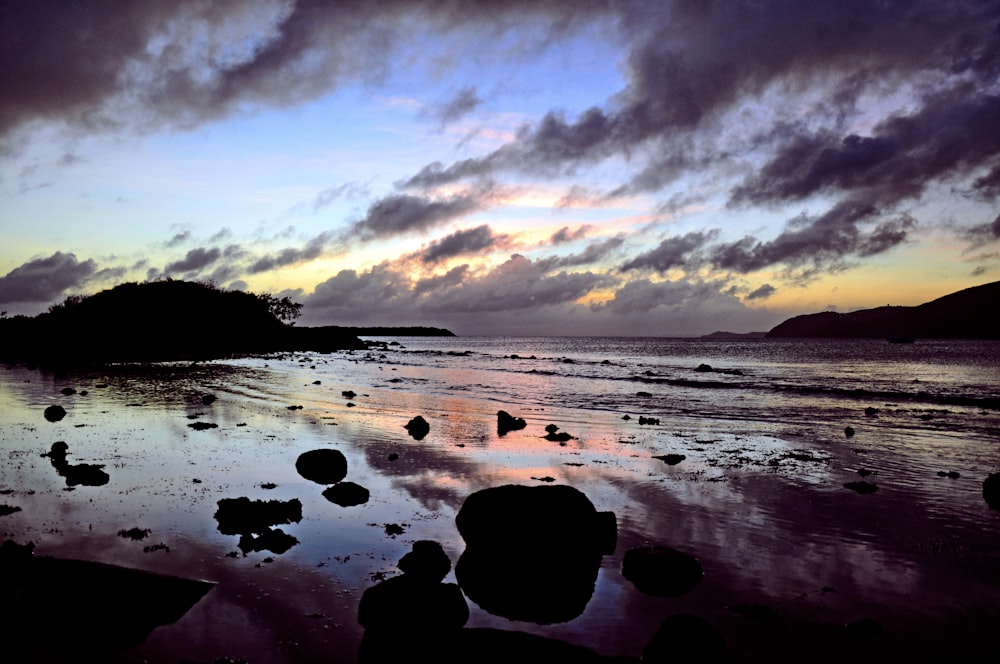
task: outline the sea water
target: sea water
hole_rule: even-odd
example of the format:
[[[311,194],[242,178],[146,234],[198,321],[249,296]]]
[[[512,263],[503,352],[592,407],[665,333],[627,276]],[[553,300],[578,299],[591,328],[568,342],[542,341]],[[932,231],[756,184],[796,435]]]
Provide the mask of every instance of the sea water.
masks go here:
[[[321,652],[337,652],[332,661],[352,661],[361,632],[354,621],[360,594],[379,579],[399,572],[394,565],[417,539],[438,540],[455,563],[465,547],[453,520],[467,495],[500,484],[567,484],[583,491],[599,510],[617,514],[618,548],[604,559],[587,609],[572,620],[543,625],[507,620],[473,606],[469,625],[532,632],[593,648],[602,654],[637,656],[663,617],[682,611],[705,617],[740,651],[757,652],[778,640],[732,607],[767,606],[787,621],[836,626],[869,617],[896,633],[979,634],[967,625],[996,626],[1000,593],[998,515],[981,498],[982,480],[1000,469],[1000,342],[928,341],[893,345],[880,340],[717,340],[640,338],[386,337],[370,350],[327,354],[299,353],[186,365],[110,368],[76,375],[9,366],[0,375],[1,502],[21,510],[0,518],[4,538],[33,543],[42,554],[79,557],[215,580],[219,585],[177,624],[157,629],[131,656],[174,658],[246,657],[249,661],[304,661]],[[301,500],[303,519],[281,527],[299,542],[285,553],[241,552],[213,519],[219,499]],[[686,597],[665,599],[639,593],[619,572],[625,551],[645,545],[670,546],[699,558],[706,575]],[[348,459],[348,479],[371,490],[369,503],[344,509],[323,499],[321,487],[299,477],[293,464],[300,453],[325,446],[342,450]],[[111,479],[106,486],[68,487],[43,455],[56,440],[67,442],[72,461],[103,464]],[[527,420],[525,429],[500,436],[495,428],[498,409]],[[417,442],[402,427],[417,414],[430,422],[430,434]],[[133,527],[151,530],[148,541],[132,542],[116,533]],[[69,412],[60,422],[46,422],[41,411],[59,403]],[[543,439],[550,423],[573,437],[561,444]],[[863,496],[844,486],[863,477],[878,490]],[[666,454],[684,455],[676,466],[659,459]]]

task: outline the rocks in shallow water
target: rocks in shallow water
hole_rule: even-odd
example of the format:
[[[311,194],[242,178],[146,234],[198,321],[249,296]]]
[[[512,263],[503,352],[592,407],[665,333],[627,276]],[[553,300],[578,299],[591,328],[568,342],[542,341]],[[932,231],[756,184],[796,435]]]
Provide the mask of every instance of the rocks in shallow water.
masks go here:
[[[92,464],[71,464],[67,461],[68,445],[63,441],[57,441],[50,446],[50,451],[42,455],[48,457],[59,475],[65,478],[67,486],[74,487],[79,485],[88,486],[103,486],[110,481],[109,475],[103,471],[104,465]]]
[[[864,413],[865,411],[865,415],[871,417],[876,415],[880,412],[878,408],[870,407],[866,407]]]
[[[6,516],[21,511],[21,508],[17,506],[12,506],[4,504],[0,504],[0,516]]]
[[[206,394],[201,397],[202,404],[207,406],[213,404],[217,399],[216,395],[211,394]]]
[[[710,372],[714,371],[710,365],[702,363],[698,365],[695,369],[696,372]]]
[[[550,424],[545,427],[547,434],[544,438],[550,441],[564,443],[575,438],[567,432],[560,432],[558,426],[554,424]]]
[[[404,427],[408,432],[410,436],[419,441],[423,439],[429,432],[429,424],[422,416],[418,415],[411,419]]]
[[[946,477],[952,479],[957,479],[961,477],[960,473],[953,471],[938,471],[937,474],[940,477]]]
[[[503,410],[497,411],[497,431],[498,435],[502,436],[511,431],[523,429],[526,427],[526,421],[522,418],[513,416]]]
[[[238,546],[244,554],[255,552],[269,551],[276,554],[283,554],[300,542],[293,536],[286,533],[279,528],[265,530],[258,534],[249,533],[241,535]]]
[[[856,481],[854,482],[850,482],[844,483],[844,487],[863,495],[875,493],[878,488],[876,484],[863,481]]]
[[[676,465],[685,460],[687,456],[680,454],[668,454],[664,455],[654,456],[651,458],[661,460],[668,465]]]
[[[350,390],[345,390],[341,393],[344,398],[351,399],[355,398],[357,395],[354,391]]]
[[[660,423],[659,418],[648,417],[640,416],[639,419],[639,425],[659,425]]]
[[[679,597],[693,590],[702,579],[703,571],[699,561],[692,556],[667,546],[649,546],[632,549],[626,552],[622,562],[622,575],[634,584],[641,592],[660,597]]]
[[[56,405],[51,405],[44,410],[44,416],[47,421],[52,422],[57,422],[63,419],[66,415],[66,411],[62,406]]]
[[[581,614],[592,596],[602,556],[614,551],[617,535],[616,516],[610,512],[598,512],[586,496],[572,487],[563,485],[506,485],[478,491],[467,498],[456,517],[456,525],[467,546],[456,567],[456,578],[469,599],[490,613],[511,619],[546,624],[571,620]]]
[[[369,500],[370,494],[369,490],[355,483],[349,482],[340,482],[331,486],[324,490],[322,495],[329,501],[344,507],[354,506],[366,503]]]
[[[648,398],[653,396],[650,392],[642,391],[638,391],[640,392],[636,392],[636,397]]]
[[[846,426],[844,430],[845,437],[850,438],[854,436],[855,432],[854,428],[850,426]]]
[[[68,396],[78,393],[75,389],[70,387],[66,387],[59,391],[64,395]]]
[[[207,422],[197,421],[191,423],[187,425],[188,427],[198,431],[210,429],[217,428],[218,424]]]
[[[300,454],[295,463],[296,471],[305,479],[321,484],[327,485],[334,484],[343,480],[347,473],[347,458],[340,450],[323,448],[309,451]]]
[[[984,499],[991,508],[996,509],[1000,509],[1000,473],[990,473],[983,483],[982,492]]]

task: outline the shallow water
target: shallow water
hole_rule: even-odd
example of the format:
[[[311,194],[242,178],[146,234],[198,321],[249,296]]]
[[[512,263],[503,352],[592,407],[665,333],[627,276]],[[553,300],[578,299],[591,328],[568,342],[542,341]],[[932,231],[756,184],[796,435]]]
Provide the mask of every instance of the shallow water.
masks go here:
[[[454,564],[465,548],[453,518],[469,493],[500,484],[568,484],[584,492],[599,510],[617,515],[618,547],[603,558],[592,598],[578,618],[542,626],[494,616],[472,604],[469,626],[533,632],[587,646],[605,655],[638,656],[662,619],[678,611],[699,614],[723,634],[734,660],[753,659],[812,635],[843,640],[843,624],[869,617],[884,625],[884,634],[864,647],[890,650],[901,642],[972,642],[1000,626],[1000,515],[981,498],[982,479],[1000,469],[1000,344],[979,342],[892,344],[870,341],[705,341],[637,339],[399,338],[397,344],[365,353],[311,354],[66,376],[11,366],[0,373],[0,503],[22,508],[0,519],[4,539],[36,543],[36,553],[89,559],[216,581],[218,585],[177,623],[157,629],[143,644],[115,656],[121,661],[208,661],[225,656],[256,662],[355,661],[361,633],[355,618],[360,594],[378,578],[398,573],[395,564],[417,539],[440,541]],[[299,541],[285,553],[242,552],[213,518],[219,499],[241,497],[302,501],[303,519],[280,527]],[[706,574],[694,591],[678,599],[641,594],[619,572],[625,551],[646,544],[668,545],[698,557]],[[322,498],[323,487],[299,477],[293,464],[302,451],[333,446],[348,457],[347,479],[371,490],[369,503],[345,509]],[[43,455],[57,439],[67,442],[71,463],[105,464],[107,485],[69,487]],[[527,429],[497,436],[495,413],[501,408],[526,419]],[[430,434],[418,443],[402,427],[418,413],[430,422]],[[844,488],[864,468],[879,491],[863,496]],[[733,607],[758,604],[770,607],[772,620],[755,622]],[[563,445],[541,439],[549,422],[576,437]],[[69,412],[60,422],[46,422],[42,410],[59,403]],[[117,536],[133,526],[151,531],[142,542]],[[674,467],[652,457],[670,453],[686,455]],[[658,418],[659,424],[639,425],[639,416]],[[193,422],[217,424],[217,428],[194,430]],[[704,362],[717,371],[693,371]]]

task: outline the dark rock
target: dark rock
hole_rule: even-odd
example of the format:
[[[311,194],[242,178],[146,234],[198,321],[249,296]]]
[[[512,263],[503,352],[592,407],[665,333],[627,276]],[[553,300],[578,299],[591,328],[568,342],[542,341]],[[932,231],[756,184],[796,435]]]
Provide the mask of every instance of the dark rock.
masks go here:
[[[636,396],[645,398],[652,397],[652,393],[644,391],[638,391],[640,392],[636,392]]]
[[[52,422],[57,422],[61,420],[65,417],[66,413],[65,409],[61,406],[57,405],[51,405],[44,410],[44,416],[47,421]]]
[[[74,487],[79,485],[88,486],[103,486],[110,481],[109,475],[103,471],[104,465],[90,464],[70,464],[67,460],[68,445],[63,441],[57,441],[50,446],[50,451],[42,456],[48,456],[52,465],[60,476],[65,478],[67,486]]]
[[[870,417],[876,415],[880,412],[878,408],[870,407],[866,407],[864,413],[865,411],[865,415]]]
[[[216,395],[211,394],[206,394],[201,397],[202,404],[207,406],[213,404],[217,399]]]
[[[497,431],[498,435],[502,436],[511,431],[523,429],[526,427],[526,421],[522,418],[512,416],[504,410],[497,411]]]
[[[21,511],[21,508],[17,506],[12,506],[4,504],[0,504],[0,516],[5,516]]]
[[[151,532],[149,529],[144,529],[136,527],[128,529],[123,529],[118,531],[117,535],[122,538],[126,539],[130,539],[134,541],[140,541],[146,538]]]
[[[212,423],[198,421],[188,424],[187,426],[195,430],[205,430],[215,428],[219,425]]]
[[[952,479],[957,479],[961,477],[960,473],[953,471],[938,471],[937,474],[940,477],[946,477]]]
[[[984,499],[991,508],[996,509],[1000,509],[1000,473],[992,473],[983,481],[982,492]]]
[[[675,614],[664,620],[644,649],[642,655],[642,664],[670,664],[683,661],[689,661],[709,664],[726,661],[726,651],[724,639],[713,626],[702,618],[688,614]]]
[[[630,415],[626,414],[620,419],[627,421],[631,420],[632,419]]]
[[[396,453],[390,453],[387,458],[390,461],[395,461],[399,459],[399,455]]]
[[[67,387],[59,391],[64,395],[69,396],[75,394],[76,394],[77,391],[73,388]]]
[[[639,425],[660,425],[660,422],[659,418],[648,417],[640,416],[639,421]]]
[[[277,528],[268,528],[259,533],[247,533],[240,536],[238,546],[245,555],[252,552],[260,552],[267,551],[281,555],[300,542],[295,537]]]
[[[622,575],[633,583],[635,587],[644,593],[660,597],[679,597],[693,590],[701,581],[703,574],[702,567],[697,559],[685,553],[666,546],[649,546],[627,550],[622,562]]]
[[[858,475],[862,477],[866,477],[870,475],[871,471],[865,468],[859,468],[857,471]]]
[[[687,456],[680,454],[668,454],[664,455],[653,456],[652,458],[664,461],[668,465],[676,465],[685,460]]]
[[[329,501],[344,507],[354,506],[366,503],[369,499],[370,494],[369,490],[353,482],[341,482],[325,489],[322,495]]]
[[[222,499],[218,501],[218,508],[214,516],[218,523],[218,530],[225,535],[237,535],[267,532],[273,526],[299,522],[302,517],[302,504],[297,498],[288,501],[272,500],[267,501],[257,500],[252,501],[246,497]]]
[[[418,415],[411,419],[404,427],[415,440],[422,440],[429,432],[429,424],[422,416]]]
[[[876,484],[871,483],[864,481],[857,481],[855,482],[850,482],[843,484],[844,487],[863,495],[871,494],[877,491],[878,488]]]
[[[710,365],[702,363],[697,366],[695,370],[697,372],[713,372],[714,370]]]
[[[414,543],[411,551],[403,556],[398,565],[403,574],[383,581],[365,591],[358,606],[358,621],[365,629],[358,659],[362,662],[443,661],[461,661],[455,643],[469,617],[469,610],[464,595],[457,585],[441,583],[452,565],[439,543],[422,540]]]
[[[581,614],[592,596],[602,556],[614,551],[617,535],[615,515],[610,512],[598,512],[586,496],[572,487],[561,485],[506,485],[476,492],[466,499],[456,517],[456,525],[467,546],[455,569],[456,578],[469,599],[490,613],[507,618],[544,624],[571,620]]]
[[[357,395],[354,391],[350,390],[346,390],[341,393],[344,398],[351,399],[355,398]]]
[[[850,426],[846,426],[844,430],[845,437],[850,438],[854,436],[855,432],[854,428]]]
[[[559,427],[558,426],[553,424],[550,424],[545,427],[545,431],[550,434],[552,434],[558,431]]]
[[[335,449],[324,448],[308,451],[300,454],[295,463],[296,471],[305,479],[321,484],[327,485],[334,484],[343,480],[347,473],[347,459],[343,453]]]

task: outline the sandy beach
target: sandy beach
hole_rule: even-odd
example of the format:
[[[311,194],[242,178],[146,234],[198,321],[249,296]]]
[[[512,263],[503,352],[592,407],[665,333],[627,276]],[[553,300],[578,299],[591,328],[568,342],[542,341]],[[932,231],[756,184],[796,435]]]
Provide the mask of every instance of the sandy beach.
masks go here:
[[[881,425],[852,411],[850,438],[841,422],[737,421],[658,410],[656,424],[637,423],[643,413],[558,406],[540,396],[554,378],[534,373],[515,374],[519,384],[499,392],[462,367],[438,366],[413,354],[401,364],[391,350],[364,354],[302,355],[65,375],[7,366],[0,377],[1,504],[18,509],[0,518],[3,539],[34,544],[34,555],[81,559],[209,581],[215,585],[176,622],[155,628],[144,641],[112,652],[84,653],[58,642],[58,627],[46,641],[28,641],[38,662],[58,651],[61,661],[172,662],[355,662],[363,634],[356,612],[365,589],[400,574],[397,563],[419,539],[439,542],[454,567],[466,548],[454,520],[468,495],[498,485],[571,485],[617,519],[615,552],[602,556],[590,599],[574,618],[541,624],[491,614],[470,601],[466,633],[484,629],[525,632],[588,648],[599,656],[638,659],[664,618],[678,613],[699,616],[723,638],[727,661],[836,661],[845,657],[970,656],[1000,627],[1000,513],[988,508],[980,490],[996,451],[962,444],[952,432]],[[220,532],[219,500],[300,501],[302,519],[279,526],[295,542],[285,550],[242,550],[240,537]],[[704,575],[693,590],[675,598],[640,592],[620,571],[626,551],[652,545],[671,547],[698,560]],[[324,498],[324,487],[295,471],[301,453],[330,447],[345,454],[348,480],[371,492],[366,503],[344,507]],[[57,441],[66,442],[68,463],[101,465],[109,480],[100,486],[71,485],[46,454]],[[498,435],[496,412],[502,408],[525,420],[525,428]],[[414,440],[403,426],[419,414],[430,424],[426,438]],[[549,423],[573,436],[561,443],[543,439]],[[65,418],[48,422],[42,412],[53,403],[65,407]],[[867,496],[844,485],[864,479],[879,488]],[[522,393],[519,403],[500,403],[497,394]],[[88,598],[60,597],[52,604],[89,602]],[[448,394],[433,386],[449,381]]]

